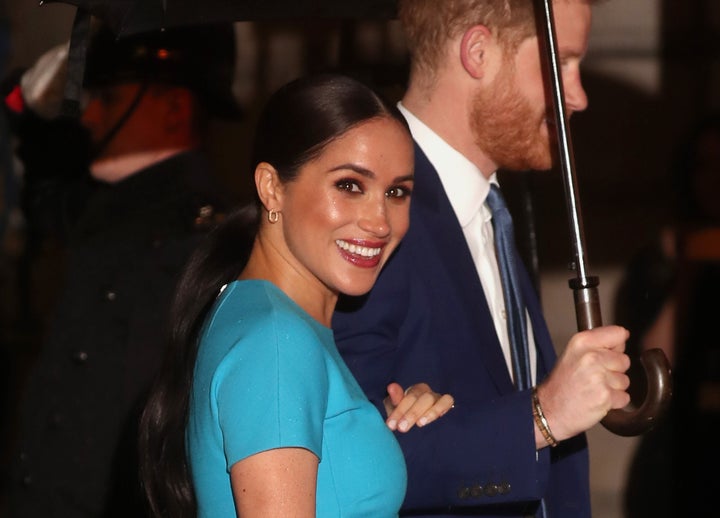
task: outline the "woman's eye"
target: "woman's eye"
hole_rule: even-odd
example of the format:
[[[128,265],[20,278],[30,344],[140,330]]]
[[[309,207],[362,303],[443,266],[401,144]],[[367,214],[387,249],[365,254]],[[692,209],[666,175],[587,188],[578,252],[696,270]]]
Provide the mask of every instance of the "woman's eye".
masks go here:
[[[358,183],[352,180],[346,180],[342,180],[336,183],[336,187],[341,190],[349,192],[362,192],[362,191]]]
[[[411,192],[411,189],[404,187],[400,186],[396,186],[391,188],[386,192],[386,196],[390,198],[404,198],[410,196]]]

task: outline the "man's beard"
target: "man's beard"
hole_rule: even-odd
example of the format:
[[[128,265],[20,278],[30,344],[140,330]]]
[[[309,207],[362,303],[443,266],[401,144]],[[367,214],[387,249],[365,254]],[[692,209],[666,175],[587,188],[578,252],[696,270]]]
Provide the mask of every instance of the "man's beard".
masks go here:
[[[552,166],[552,156],[548,139],[541,131],[544,115],[540,118],[538,113],[520,93],[514,83],[515,71],[512,65],[506,63],[505,68],[490,87],[477,93],[472,101],[471,127],[476,145],[501,169],[517,171],[532,170],[549,170]]]

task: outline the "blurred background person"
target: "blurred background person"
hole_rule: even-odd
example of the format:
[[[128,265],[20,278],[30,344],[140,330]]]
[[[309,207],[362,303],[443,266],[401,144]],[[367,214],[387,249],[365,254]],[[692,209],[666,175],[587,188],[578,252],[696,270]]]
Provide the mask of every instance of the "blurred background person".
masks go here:
[[[96,26],[88,51],[84,84],[87,94],[80,121],[41,113],[45,103],[30,104],[33,69],[20,76],[19,84],[6,88],[5,104],[18,144],[18,157],[24,162],[23,205],[30,233],[39,241],[51,236],[62,241],[62,255],[52,274],[60,279],[57,303],[21,399],[8,493],[10,516],[139,516],[143,514],[137,475],[136,422],[149,385],[156,372],[163,349],[162,333],[177,275],[200,236],[210,229],[232,203],[217,180],[205,152],[207,124],[212,117],[236,117],[241,114],[232,93],[235,52],[234,27],[228,24],[167,30],[118,39],[103,25]],[[57,66],[57,75],[48,85],[63,85],[65,55],[60,47],[46,57]]]
[[[720,113],[709,113],[697,123],[680,147],[674,166],[675,220],[640,247],[627,266],[617,290],[615,303],[616,321],[631,331],[627,353],[633,358],[630,373],[633,402],[641,402],[644,397],[645,378],[639,359],[640,353],[651,348],[662,348],[673,367],[674,393],[669,413],[648,432],[641,436],[631,461],[624,496],[624,513],[627,518],[717,515],[717,507],[707,495],[720,490],[719,477],[706,477],[720,461],[720,452],[713,445],[720,430],[720,344],[713,332],[714,320],[720,312],[718,293],[720,289],[720,204],[717,200],[720,192]]]

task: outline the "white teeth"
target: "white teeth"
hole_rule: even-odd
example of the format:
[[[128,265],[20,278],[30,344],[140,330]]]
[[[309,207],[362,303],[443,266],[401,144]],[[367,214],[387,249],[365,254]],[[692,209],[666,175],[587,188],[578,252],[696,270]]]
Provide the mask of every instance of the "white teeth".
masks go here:
[[[347,251],[352,254],[356,254],[365,257],[373,257],[379,255],[381,251],[381,248],[374,248],[358,246],[347,242],[343,240],[336,240],[336,244],[342,249]]]

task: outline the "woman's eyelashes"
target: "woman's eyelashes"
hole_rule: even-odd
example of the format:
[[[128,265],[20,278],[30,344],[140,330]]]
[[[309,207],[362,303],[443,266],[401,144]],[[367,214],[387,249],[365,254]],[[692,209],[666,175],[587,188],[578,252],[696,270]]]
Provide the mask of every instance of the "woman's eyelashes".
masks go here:
[[[334,182],[337,189],[350,193],[361,194],[365,192],[365,188],[364,183],[356,179],[348,178],[344,178]],[[402,185],[398,184],[390,187],[385,191],[385,196],[388,198],[403,199],[409,197],[412,192],[412,187],[408,185]]]
[[[395,198],[402,199],[410,197],[412,193],[412,189],[410,186],[402,185],[393,186],[386,191],[386,197],[391,198]]]
[[[354,179],[346,178],[338,180],[335,184],[339,190],[354,193],[360,193],[365,192],[361,183]]]

